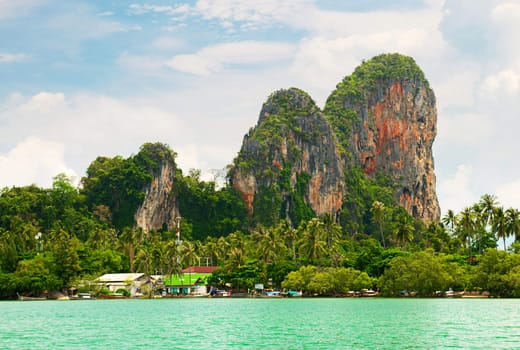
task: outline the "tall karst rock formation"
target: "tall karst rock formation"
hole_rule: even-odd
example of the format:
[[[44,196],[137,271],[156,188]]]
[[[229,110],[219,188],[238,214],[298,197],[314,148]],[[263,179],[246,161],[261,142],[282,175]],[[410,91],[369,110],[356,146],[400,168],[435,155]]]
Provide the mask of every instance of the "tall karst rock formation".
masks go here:
[[[313,215],[338,214],[349,195],[344,176],[353,168],[361,168],[370,178],[384,173],[395,182],[395,199],[415,217],[426,221],[439,219],[440,212],[435,190],[435,181],[432,146],[436,133],[436,111],[434,94],[423,74],[412,58],[396,54],[383,54],[363,63],[351,75],[344,78],[328,98],[323,113],[315,104],[308,94],[298,89],[281,90],[272,94],[262,108],[257,126],[246,135],[241,149],[229,173],[232,184],[242,195],[255,222],[270,224],[281,218],[287,218],[296,223]]]
[[[153,163],[153,167],[150,171],[152,176],[152,180],[148,186],[144,189],[145,193],[145,198],[135,213],[134,218],[137,226],[147,231],[161,229],[164,225],[168,228],[174,227],[175,222],[175,218],[179,216],[179,212],[177,200],[174,189],[175,185],[175,177],[176,165],[173,152],[166,146],[159,143],[154,144],[146,144],[139,154],[148,158],[148,162]]]
[[[286,90],[280,90],[272,94],[264,104],[261,110],[257,126],[246,135],[241,149],[230,172],[230,176],[233,186],[242,193],[255,223],[272,224],[281,218],[286,218],[296,222],[312,217],[314,213],[321,214],[327,213],[334,214],[340,210],[344,193],[343,166],[331,126],[309,95],[298,89],[293,88]]]
[[[396,193],[399,203],[414,217],[426,220],[439,220],[440,211],[435,189],[435,179],[432,146],[436,133],[437,114],[434,93],[420,69],[412,58],[396,54],[384,54],[375,57],[356,68],[353,74],[344,78],[328,98],[324,110],[346,152],[347,166],[361,167],[367,175],[374,176],[381,173],[390,175],[397,185]]]

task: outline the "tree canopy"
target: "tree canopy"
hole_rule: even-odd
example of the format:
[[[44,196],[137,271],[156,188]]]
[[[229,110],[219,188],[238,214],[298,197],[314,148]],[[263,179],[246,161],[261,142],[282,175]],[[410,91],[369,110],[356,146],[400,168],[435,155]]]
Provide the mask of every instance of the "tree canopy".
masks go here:
[[[166,159],[174,160],[175,153],[162,144],[145,144],[137,155],[125,159],[119,156],[111,158],[100,157],[93,161],[79,187],[63,174],[56,175],[51,189],[32,186],[5,188],[0,191],[0,298],[13,298],[18,293],[37,295],[44,291],[84,285],[104,273],[136,271],[152,274],[178,275],[183,267],[201,264],[220,266],[211,279],[213,284],[243,291],[251,290],[257,282],[275,288],[300,290],[309,295],[346,295],[353,291],[373,288],[388,296],[399,296],[406,292],[421,296],[432,296],[447,290],[488,291],[492,296],[520,297],[519,243],[506,244],[520,237],[520,217],[518,209],[502,207],[495,196],[484,195],[479,202],[468,206],[459,213],[448,211],[440,222],[424,223],[413,218],[404,209],[393,203],[391,183],[382,176],[370,180],[356,169],[346,176],[350,195],[338,216],[325,215],[321,217],[303,210],[289,221],[275,216],[269,224],[251,223],[243,200],[228,183],[219,188],[214,181],[202,181],[200,171],[192,170],[186,176],[178,169],[175,178],[181,216],[182,242],[176,242],[176,228],[164,227],[158,230],[145,231],[136,226],[133,217],[135,209],[142,201],[144,187],[156,173],[160,162]]]

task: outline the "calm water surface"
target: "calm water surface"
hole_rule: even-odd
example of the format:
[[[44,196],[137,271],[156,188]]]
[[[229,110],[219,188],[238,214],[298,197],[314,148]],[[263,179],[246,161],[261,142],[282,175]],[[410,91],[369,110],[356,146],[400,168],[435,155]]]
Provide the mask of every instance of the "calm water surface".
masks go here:
[[[270,349],[520,349],[520,300],[468,299],[221,299],[198,299],[114,300],[0,302],[0,349],[227,349],[231,348]]]

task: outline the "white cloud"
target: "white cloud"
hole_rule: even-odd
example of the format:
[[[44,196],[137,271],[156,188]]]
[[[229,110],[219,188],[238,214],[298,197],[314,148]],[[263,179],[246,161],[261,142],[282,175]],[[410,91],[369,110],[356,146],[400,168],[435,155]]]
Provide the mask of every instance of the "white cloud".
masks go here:
[[[152,12],[153,13],[160,13],[172,16],[180,14],[184,14],[190,10],[190,6],[186,4],[183,4],[171,6],[152,5],[146,4],[142,4],[144,5],[134,3],[129,6],[129,13],[136,15],[140,15]]]
[[[483,97],[487,96],[510,95],[517,95],[520,91],[520,72],[510,69],[506,69],[498,72],[498,73],[490,75],[486,78],[484,82],[484,86],[482,87]]]
[[[28,13],[32,10],[48,2],[48,0],[15,0],[17,1],[9,0],[0,0],[0,20],[9,18],[13,18],[22,16]]]
[[[510,68],[520,70],[520,47],[516,44],[520,30],[520,2],[515,2],[507,1],[499,4],[492,10],[491,15],[490,31],[493,35],[494,53],[494,62],[503,69]]]
[[[477,146],[486,142],[490,141],[492,136],[494,135],[496,122],[492,119],[490,119],[488,115],[474,112],[461,112],[457,113],[444,114],[443,117],[438,119],[438,140],[444,143],[449,143],[455,145],[461,145],[466,147],[473,146]]]
[[[517,1],[506,1],[498,4],[491,12],[491,17],[495,22],[501,26],[510,27],[520,27],[520,3]]]
[[[494,39],[491,34],[490,14],[494,6],[499,3],[499,0],[476,1],[470,0],[447,0],[444,6],[444,16],[440,25],[440,29],[447,41],[463,55],[467,59],[475,58],[478,60],[484,60],[490,57],[488,55],[493,49],[494,43]]]
[[[169,16],[176,20],[183,20],[189,16],[194,17],[199,17],[209,21],[217,21],[221,27],[229,31],[239,28],[245,31],[264,29],[284,23],[298,23],[298,27],[303,23],[294,22],[295,17],[308,16],[309,13],[316,10],[313,0],[271,0],[253,1],[231,0],[198,0],[195,5],[183,4],[172,6],[131,4],[128,9],[129,13],[135,15],[141,15],[149,13],[162,14]]]
[[[0,150],[6,150],[11,145],[18,144],[29,137],[36,136],[46,140],[68,146],[64,151],[66,162],[79,172],[84,171],[89,163],[100,155],[112,156],[118,154],[127,156],[138,150],[139,145],[149,142],[168,140],[174,132],[189,134],[174,113],[162,110],[150,104],[144,104],[133,101],[118,100],[104,96],[77,94],[68,97],[62,93],[42,92],[28,98],[17,96],[0,108],[0,118],[3,126],[0,132]]]
[[[23,54],[19,54],[1,53],[0,51],[0,63],[11,63],[25,61],[28,57],[27,55]]]
[[[29,99],[26,103],[22,104],[19,108],[20,111],[25,114],[38,113],[47,114],[51,112],[64,107],[65,103],[65,97],[63,93],[58,93],[40,92]]]
[[[500,184],[497,188],[496,193],[497,197],[501,204],[505,207],[511,207],[519,209],[520,207],[520,178],[515,180],[507,183]]]
[[[472,167],[464,164],[460,164],[452,178],[448,178],[438,184],[439,199],[441,199],[440,204],[443,212],[444,212],[450,209],[456,212],[458,212],[465,207],[470,205],[476,201],[479,198],[472,193],[470,184],[473,173]]]
[[[177,37],[169,36],[161,36],[151,42],[150,47],[153,49],[162,50],[160,51],[173,50],[178,49],[184,46],[184,41],[181,39]]]
[[[221,44],[204,48],[193,54],[176,55],[166,63],[167,66],[176,70],[197,75],[207,75],[221,71],[227,66],[234,65],[260,64],[287,59],[291,57],[294,51],[294,46],[290,44],[253,41],[244,41],[240,42],[236,42]]]
[[[220,60],[213,57],[209,57],[199,54],[185,54],[183,55],[178,55],[174,57],[169,61],[165,64],[166,66],[179,71],[192,74],[206,76],[214,72],[221,71],[224,67],[222,62]]]
[[[441,19],[444,0],[431,0],[426,2],[427,8],[404,12],[397,11],[355,12],[325,11],[318,8],[314,0],[273,0],[253,1],[231,0],[198,0],[195,6],[189,8],[186,12],[193,16],[199,16],[208,21],[216,20],[225,29],[240,28],[244,30],[264,30],[268,28],[273,28],[285,25],[300,30],[305,30],[316,35],[328,37],[367,33],[375,33],[387,30],[401,30],[412,27],[421,27],[432,25],[436,28]]]
[[[36,184],[43,187],[49,187],[52,183],[52,178],[59,173],[65,173],[72,177],[77,177],[76,172],[67,166],[64,158],[65,150],[65,145],[60,143],[44,140],[34,137],[28,137],[22,141],[4,155],[0,153],[0,183],[0,187],[19,186],[23,186],[31,184]]]
[[[49,48],[56,49],[62,49],[69,53],[75,54],[79,51],[82,41],[89,39],[100,39],[115,33],[121,33],[141,31],[142,27],[138,24],[130,24],[122,23],[114,19],[114,16],[101,16],[97,15],[95,9],[88,4],[84,3],[78,3],[73,5],[73,9],[67,8],[51,16],[46,20],[44,28],[51,38],[48,44]],[[66,6],[71,6],[68,2]]]
[[[110,11],[106,11],[98,13],[97,12],[97,16],[104,17],[109,17],[114,15],[114,13]]]
[[[289,20],[293,17],[301,16],[304,12],[314,8],[312,0],[273,0],[253,1],[231,0],[198,0],[195,7],[198,14],[207,20],[215,19],[219,20],[224,24],[231,22],[244,22],[241,27],[251,29],[264,28],[278,22],[285,22]]]
[[[518,26],[519,25],[518,21],[520,20],[520,2],[507,1],[506,2],[500,3],[492,10],[491,15],[492,19],[503,24],[508,25]]]
[[[302,40],[299,44],[291,70],[294,75],[300,77],[302,82],[306,85],[317,87],[321,90],[318,96],[314,96],[322,104],[327,96],[334,87],[344,76],[349,74],[365,59],[369,59],[378,54],[389,52],[397,52],[419,58],[424,58],[431,54],[441,54],[443,49],[442,41],[437,33],[415,28],[410,28],[406,30],[390,30],[377,33],[355,34],[330,38],[315,36]]]
[[[475,87],[480,86],[481,80],[481,66],[471,63],[458,61],[451,58],[452,53],[446,54],[446,59],[435,62],[427,61],[431,65],[427,67],[433,74],[425,74],[434,90],[436,96],[439,119],[449,117],[444,107],[448,107],[467,108],[469,106],[475,106]],[[445,65],[450,60],[451,64]]]

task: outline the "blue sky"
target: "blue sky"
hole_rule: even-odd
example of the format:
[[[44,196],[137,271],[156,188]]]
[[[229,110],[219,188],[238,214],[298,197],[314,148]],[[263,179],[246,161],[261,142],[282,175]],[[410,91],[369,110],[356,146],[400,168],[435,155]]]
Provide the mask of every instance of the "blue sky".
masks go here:
[[[520,116],[520,48],[517,37],[520,32],[520,1],[424,0],[381,1],[281,0],[106,1],[0,0],[0,187],[35,183],[41,186],[50,186],[54,175],[64,172],[79,179],[91,161],[98,156],[131,155],[145,142],[165,142],[179,154],[177,160],[182,170],[201,169],[208,177],[232,162],[247,131],[256,124],[262,103],[274,90],[295,86],[309,92],[321,107],[338,82],[363,60],[385,52],[397,52],[415,57],[437,95],[438,134],[434,147],[438,194],[442,210],[458,210],[477,201],[483,193],[495,194],[503,205],[520,208],[520,164],[518,160]]]

